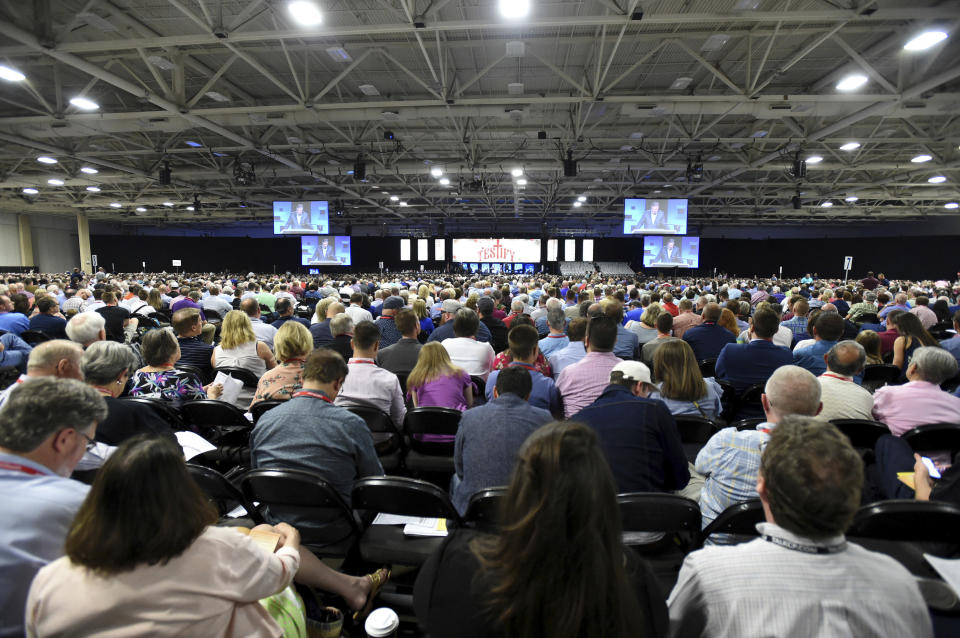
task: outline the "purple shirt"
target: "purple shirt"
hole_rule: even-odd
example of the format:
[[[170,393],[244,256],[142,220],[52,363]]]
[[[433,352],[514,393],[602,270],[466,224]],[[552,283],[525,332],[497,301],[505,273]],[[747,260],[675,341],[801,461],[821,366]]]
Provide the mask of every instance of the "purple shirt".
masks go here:
[[[422,387],[408,388],[408,396],[412,396],[412,391],[417,390],[417,407],[443,407],[456,409],[462,411],[467,409],[464,397],[464,389],[473,383],[470,377],[464,370],[461,373],[439,377],[427,382]]]
[[[194,308],[199,309],[202,321],[207,321],[200,305],[185,296],[171,305],[170,308],[171,315],[182,308]]]

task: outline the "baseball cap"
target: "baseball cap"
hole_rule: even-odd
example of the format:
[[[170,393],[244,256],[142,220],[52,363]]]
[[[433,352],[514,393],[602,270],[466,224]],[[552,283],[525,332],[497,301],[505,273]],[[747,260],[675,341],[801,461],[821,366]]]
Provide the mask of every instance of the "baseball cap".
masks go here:
[[[648,366],[641,362],[629,360],[619,362],[610,372],[622,372],[624,380],[625,379],[637,382],[651,383],[651,374]]]
[[[395,310],[403,308],[405,304],[402,298],[398,296],[390,296],[384,301],[383,305],[383,309],[388,310],[392,309]]]
[[[443,301],[441,309],[443,313],[450,313],[457,312],[462,306],[457,300],[448,299]]]

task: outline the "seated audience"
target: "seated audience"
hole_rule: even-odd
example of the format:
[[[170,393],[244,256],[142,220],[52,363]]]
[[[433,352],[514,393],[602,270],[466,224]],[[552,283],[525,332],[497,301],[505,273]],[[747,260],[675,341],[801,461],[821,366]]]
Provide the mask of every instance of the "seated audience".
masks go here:
[[[762,537],[734,547],[709,547],[688,555],[668,601],[672,636],[755,638],[770,636],[810,636],[834,633],[865,638],[900,636],[932,637],[930,614],[914,577],[897,560],[846,541],[844,535],[860,505],[863,479],[862,461],[847,439],[833,425],[815,418],[787,417],[774,429],[752,475],[767,521],[757,526]]]
[[[663,311],[659,303],[651,303],[645,309],[640,316],[639,320],[626,322],[625,328],[632,331],[638,338],[638,345],[642,347],[646,343],[657,337],[656,320]]]
[[[442,323],[434,329],[427,341],[429,342],[438,341],[443,341],[449,338],[455,337],[454,330],[454,320],[458,312],[462,307],[461,303],[453,299],[445,299],[441,305],[441,319]],[[476,333],[476,339],[480,342],[489,343],[492,339],[492,335],[486,325],[479,323]]]
[[[211,312],[216,313],[216,317],[221,319],[229,312],[234,309],[232,305],[224,296],[221,296],[221,288],[216,285],[212,285],[207,288],[209,294],[202,299],[201,306],[206,316]],[[156,298],[159,300],[159,291]]]
[[[419,323],[419,328],[418,339],[421,343],[425,343],[434,330],[434,324],[430,315],[430,311],[424,299],[416,299],[412,306],[412,310],[417,318]]]
[[[406,412],[403,396],[399,381],[396,375],[376,365],[376,358],[381,334],[373,322],[362,322],[354,328],[351,343],[354,355],[348,362],[349,375],[338,390],[338,394],[335,401],[337,406],[363,406],[376,408],[389,416],[398,429],[402,427]]]
[[[65,330],[69,339],[79,344],[85,348],[94,342],[106,339],[105,320],[100,314],[93,312],[83,312],[73,316],[68,322]]]
[[[243,368],[249,371],[258,378],[262,377],[265,372],[272,369],[276,366],[276,360],[271,350],[266,343],[258,340],[255,334],[249,317],[244,311],[230,311],[223,320],[221,328],[221,343],[214,348],[210,363],[214,369],[228,367]],[[244,405],[249,404],[250,396]]]
[[[260,377],[256,391],[249,407],[253,406],[262,401],[287,401],[302,387],[302,375],[306,358],[313,349],[313,342],[309,330],[299,322],[287,322],[278,330],[274,340],[278,365]]]
[[[538,334],[535,329],[527,325],[520,325],[512,328],[508,334],[509,347],[513,357],[508,367],[523,367],[529,371],[532,383],[529,401],[531,405],[546,410],[559,418],[563,416],[560,395],[552,378],[544,375],[535,369],[535,365],[538,349]],[[485,392],[487,401],[493,400],[496,379],[502,371],[498,370],[491,373],[487,381]]]
[[[731,343],[723,347],[715,366],[716,378],[731,382],[739,393],[752,386],[765,383],[777,368],[793,363],[795,357],[788,348],[775,345],[772,340],[779,327],[779,321],[777,315],[769,309],[759,309],[754,315],[748,332],[750,339],[749,343],[743,344]]]
[[[613,352],[618,357],[622,359],[628,359],[639,360],[640,356],[640,345],[638,335],[627,329],[622,325],[624,316],[622,303],[613,298],[606,298],[600,301],[600,308],[604,315],[610,317],[616,322],[617,332],[617,337]]]
[[[893,364],[902,370],[901,380],[905,380],[907,368],[915,351],[921,347],[939,346],[939,342],[926,330],[916,315],[909,313],[903,313],[896,316],[895,322],[898,335],[893,344]]]
[[[81,372],[86,383],[105,398],[108,414],[99,422],[94,440],[116,447],[137,434],[159,435],[177,441],[174,432],[170,425],[151,407],[118,398],[125,390],[127,382],[136,369],[136,359],[127,346],[110,341],[103,341],[91,345],[83,354],[80,365]]]
[[[571,320],[567,327],[567,336],[569,343],[561,349],[555,351],[549,359],[549,363],[554,375],[558,375],[565,367],[579,361],[587,354],[584,345],[584,339],[586,331],[587,319],[580,317],[576,317]]]
[[[872,420],[873,397],[870,393],[855,382],[855,377],[862,374],[866,359],[866,353],[863,347],[855,341],[842,341],[833,346],[824,356],[827,370],[818,377],[821,387],[821,395],[822,409],[819,416],[825,420],[844,419],[861,419]]]
[[[359,292],[353,292],[350,296],[350,304],[345,308],[345,312],[353,321],[354,325],[363,321],[375,321],[371,312],[363,307],[365,295]]]
[[[549,332],[546,336],[539,340],[538,348],[548,360],[555,353],[569,345],[570,341],[569,337],[565,334],[566,324],[566,317],[561,306],[548,310],[546,320]]]
[[[518,366],[512,366],[497,372],[496,379],[490,379],[491,395],[487,403],[464,412],[456,437],[454,457],[455,475],[452,485],[452,499],[458,511],[464,515],[471,495],[483,489],[507,484],[519,450],[526,438],[536,429],[552,420],[551,413],[532,404],[531,397],[533,385],[529,368]],[[536,333],[535,328],[523,325],[520,329]]]
[[[613,318],[602,315],[589,320],[585,337],[586,355],[580,361],[565,368],[557,377],[556,385],[561,394],[566,419],[578,412],[598,398],[609,384],[610,372],[621,360],[612,353],[617,337],[617,323]]]
[[[300,323],[309,329],[310,325],[309,321],[295,315],[295,302],[285,297],[281,297],[277,300],[276,311],[279,316],[279,318],[271,323],[270,326],[279,330],[282,325],[289,321]]]
[[[68,529],[88,490],[88,486],[69,478],[87,449],[93,445],[97,424],[106,417],[107,409],[104,401],[96,391],[77,380],[63,378],[41,377],[15,386],[0,412],[0,495],[4,508],[0,523],[0,619],[0,636],[24,636],[24,613],[30,584],[39,569],[62,555]]]
[[[717,304],[712,302],[705,305],[702,314],[702,323],[689,329],[684,333],[683,338],[692,348],[695,356],[698,361],[709,359],[717,359],[725,345],[736,342],[736,336],[718,324],[723,309]]]
[[[38,313],[31,318],[29,322],[29,329],[40,331],[52,339],[66,339],[66,319],[59,313],[59,306],[56,300],[50,297],[42,297],[36,304]]]
[[[883,364],[881,353],[881,343],[879,335],[874,330],[864,330],[859,332],[856,338],[856,342],[864,348],[865,354],[865,365],[879,365]]]
[[[486,380],[492,370],[496,354],[489,342],[481,342],[477,340],[477,331],[480,324],[478,314],[469,308],[461,308],[457,312],[453,322],[454,336],[443,340],[442,344],[449,354],[452,361],[455,365],[462,368],[470,375],[479,377]]]
[[[718,321],[718,325],[735,336],[739,336],[741,332],[749,329],[749,324],[739,321],[735,312],[728,308],[722,308],[720,317]],[[731,302],[738,306],[739,302]]]
[[[433,342],[424,345],[420,351],[418,361],[407,377],[407,396],[415,407],[447,407],[463,411],[473,406],[473,398],[474,386],[470,376],[466,371],[453,363],[444,345]]]
[[[722,411],[721,398],[723,392],[713,378],[704,379],[689,344],[682,340],[674,339],[657,349],[653,364],[653,375],[659,384],[656,390],[648,398],[661,400],[673,415],[691,415],[711,419],[718,417]]]
[[[256,298],[248,298],[243,300],[240,305],[240,311],[244,312],[247,316],[256,339],[259,342],[265,343],[270,350],[273,351],[273,340],[278,328],[271,325],[263,321],[261,317],[261,310]]]
[[[508,328],[502,320],[494,316],[495,308],[495,301],[490,297],[484,296],[477,300],[477,306],[476,310],[478,314],[480,323],[489,329],[491,336],[490,344],[496,354],[508,348],[507,336]]]
[[[0,367],[13,367],[21,374],[26,372],[28,359],[33,348],[26,342],[18,336],[12,333],[0,334]]]
[[[919,453],[914,452],[910,445],[900,437],[892,435],[884,435],[879,438],[875,447],[876,464],[867,469],[874,469],[874,475],[870,477],[878,489],[880,496],[884,499],[907,499],[943,501],[960,505],[960,453],[955,454],[950,465],[935,460],[934,463],[941,475],[939,479],[932,478]],[[908,487],[898,476],[898,472],[914,472],[914,488]]]
[[[29,329],[29,322],[28,315],[29,309],[26,296],[13,294],[12,296],[0,295],[0,330],[19,336],[23,332]],[[15,305],[14,298],[16,298],[17,304]]]
[[[793,303],[792,307],[793,317],[783,321],[781,325],[790,329],[795,339],[802,339],[807,336],[808,316],[810,308],[809,302],[804,299],[799,299]]]
[[[909,312],[919,319],[924,330],[929,330],[938,324],[937,314],[929,307],[929,297],[922,295],[918,295],[914,300],[914,306]]]
[[[410,309],[402,309],[396,313],[394,320],[397,328],[401,333],[402,337],[396,344],[378,350],[377,357],[377,365],[398,375],[408,375],[416,365],[422,346],[419,339],[421,332],[421,323],[415,311]]]
[[[900,315],[906,312],[900,309],[895,309],[886,316],[885,329],[877,334],[881,340],[881,350],[883,355],[893,351],[894,344],[899,335],[896,324]]]
[[[329,325],[330,330],[333,340],[327,347],[336,351],[347,361],[353,356],[352,342],[354,327],[354,323],[350,315],[344,313],[338,314],[331,319]]]
[[[183,308],[173,313],[171,325],[176,333],[181,353],[180,363],[196,367],[203,374],[201,381],[213,378],[213,369],[211,363],[214,347],[203,340],[201,336],[203,327],[203,322],[199,311],[194,308]]]
[[[910,363],[906,367],[906,378],[908,382],[902,385],[888,385],[876,390],[873,396],[873,417],[887,425],[893,434],[899,436],[917,426],[936,423],[960,423],[960,399],[940,389],[940,384],[956,375],[958,368],[957,362],[950,353],[938,347],[925,346],[915,349]]]
[[[502,369],[510,364],[513,358],[509,348],[497,355],[494,361],[493,369],[497,370]],[[542,353],[538,351],[537,358],[535,366],[538,371],[547,376],[554,376],[551,367]],[[511,329],[519,325],[528,325],[534,327],[534,323],[529,316],[524,314],[516,317],[510,324]]]
[[[0,391],[0,407],[2,407],[12,391],[21,384],[27,381],[42,377],[68,378],[78,380],[84,380],[80,371],[80,362],[84,350],[77,344],[66,340],[52,340],[39,344],[31,349],[25,363],[25,372],[11,385]],[[13,334],[0,336],[0,344],[5,343],[8,338],[20,339]]]
[[[165,328],[148,331],[144,336],[142,342],[142,353],[145,365],[134,373],[130,380],[129,395],[135,396],[168,400],[175,403],[208,398],[215,399],[219,397],[222,391],[222,384],[211,384],[206,386],[192,373],[176,369],[175,365],[180,358],[180,350],[178,342],[171,329]]]
[[[665,343],[677,339],[672,336],[673,324],[673,316],[668,312],[663,312],[657,318],[656,324],[657,328],[657,338],[647,342],[642,346],[640,359],[648,368],[652,367],[655,354],[660,346]]]
[[[666,492],[685,488],[690,478],[687,461],[674,418],[662,402],[648,397],[652,388],[650,372],[644,363],[632,361],[621,361],[610,372],[609,383],[598,398],[582,410],[570,417],[570,421],[587,424],[595,431],[614,477],[618,493],[643,492]],[[657,320],[671,314],[663,312]]]
[[[380,344],[385,348],[395,344],[403,337],[395,323],[395,318],[396,312],[403,308],[405,304],[402,298],[398,296],[390,296],[383,301],[381,313],[375,324],[380,333]]]
[[[622,546],[620,517],[616,501],[616,487],[595,434],[585,426],[572,423],[551,423],[536,430],[523,444],[501,510],[502,531],[497,536],[481,537],[463,528],[453,532],[420,571],[414,590],[414,605],[419,623],[430,635],[475,638],[494,636],[665,636],[667,622],[662,593],[650,566]]]
[[[953,355],[958,361],[960,364],[960,309],[952,317],[953,330],[956,334],[941,341],[939,345]]]
[[[674,318],[673,325],[673,335],[678,338],[682,338],[685,332],[690,328],[700,325],[703,321],[702,317],[694,312],[694,305],[692,299],[686,298],[680,300],[678,307],[680,313]]]
[[[788,415],[815,416],[821,410],[820,385],[816,377],[804,369],[791,365],[784,365],[774,371],[767,381],[761,400],[766,419],[753,430],[739,431],[734,427],[725,428],[712,436],[697,456],[694,469],[706,478],[699,500],[704,528],[729,506],[756,497],[756,483],[761,454],[777,424]],[[724,542],[725,535],[711,536],[712,542]]]
[[[128,340],[126,334],[128,330],[135,331],[138,323],[127,308],[118,305],[116,294],[111,291],[105,291],[102,296],[103,306],[95,310],[105,319],[105,327],[107,340],[123,343]]]

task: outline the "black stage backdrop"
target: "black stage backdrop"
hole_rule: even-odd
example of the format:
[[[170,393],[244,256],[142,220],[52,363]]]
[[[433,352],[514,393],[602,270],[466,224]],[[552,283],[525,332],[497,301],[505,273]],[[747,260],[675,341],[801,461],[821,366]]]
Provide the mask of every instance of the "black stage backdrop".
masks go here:
[[[796,277],[810,271],[824,277],[842,277],[844,255],[854,256],[852,277],[862,278],[867,270],[886,273],[889,277],[920,279],[955,279],[960,271],[960,236],[938,236],[934,237],[890,237],[763,239],[702,238],[699,275],[712,275],[714,271],[745,276],[778,274],[781,265],[785,277]],[[281,237],[274,238],[104,235],[99,233],[91,238],[92,252],[97,255],[100,264],[117,272],[139,272],[144,261],[151,272],[178,270],[170,264],[175,258],[183,261],[180,270],[190,272],[307,272],[299,263],[299,238]],[[353,236],[352,241],[352,266],[340,272],[376,272],[380,261],[391,270],[419,267],[421,263],[428,269],[443,269],[442,262],[399,262],[399,237]],[[595,238],[594,254],[606,261],[626,261],[636,268],[641,266],[642,238]],[[334,273],[338,269],[323,269]]]

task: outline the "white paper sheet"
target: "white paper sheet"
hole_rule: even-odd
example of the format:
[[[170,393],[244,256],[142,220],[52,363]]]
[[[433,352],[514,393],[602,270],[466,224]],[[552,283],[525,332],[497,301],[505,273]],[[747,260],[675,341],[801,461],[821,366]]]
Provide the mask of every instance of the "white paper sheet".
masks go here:
[[[223,388],[223,392],[219,399],[228,403],[235,404],[243,387],[242,381],[233,378],[227,375],[222,372],[218,372],[212,384],[222,384]]]
[[[960,595],[960,559],[946,559],[925,553],[924,557],[927,561],[953,589],[956,594]]]
[[[178,442],[183,450],[184,456],[187,461],[205,452],[217,449],[214,445],[194,432],[186,431],[179,431],[175,433]]]

